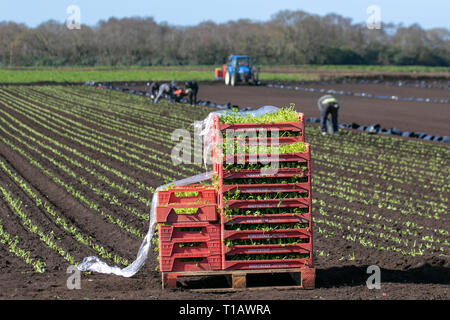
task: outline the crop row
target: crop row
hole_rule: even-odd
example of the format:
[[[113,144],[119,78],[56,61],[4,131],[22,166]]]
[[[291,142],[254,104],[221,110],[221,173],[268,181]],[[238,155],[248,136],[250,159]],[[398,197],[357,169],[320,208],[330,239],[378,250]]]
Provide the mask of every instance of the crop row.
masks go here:
[[[33,158],[22,149],[18,147],[10,141],[2,136],[0,136],[0,141],[1,141],[28,160],[29,164],[39,169],[43,173],[48,176],[51,180],[59,185],[65,189],[67,193],[82,203],[98,213],[105,218],[108,222],[118,226],[122,229],[140,238],[144,238],[144,236],[140,230],[134,227],[131,227],[124,223],[122,220],[107,213],[106,213],[101,209],[99,204],[92,200],[88,199],[88,197],[79,190],[70,185],[66,183],[59,177],[47,168],[46,168],[39,162]],[[6,132],[4,129],[1,131]]]
[[[93,240],[92,236],[83,234],[74,224],[70,224],[63,216],[59,214],[55,208],[42,197],[37,195],[27,183],[7,166],[6,163],[0,160],[0,169],[9,176],[10,179],[16,183],[22,190],[26,194],[34,201],[36,207],[39,208],[49,216],[55,225],[56,226],[63,229],[68,234],[79,243],[89,247],[97,253],[101,257],[111,259],[116,263],[126,265],[129,263],[124,259],[117,255],[114,255],[102,246]]]

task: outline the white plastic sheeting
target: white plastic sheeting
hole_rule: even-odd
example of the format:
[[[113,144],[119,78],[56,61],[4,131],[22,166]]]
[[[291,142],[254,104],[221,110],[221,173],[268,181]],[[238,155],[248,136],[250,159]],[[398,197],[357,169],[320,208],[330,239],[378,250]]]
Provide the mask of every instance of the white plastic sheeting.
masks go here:
[[[245,117],[246,116],[256,117],[261,116],[268,113],[275,112],[279,111],[279,108],[274,106],[266,105],[255,110],[235,112],[231,110],[223,110],[211,112],[204,120],[196,122],[193,124],[199,136],[203,138],[203,160],[206,168],[207,163],[208,155],[211,154],[213,143],[212,139],[213,135],[213,129],[214,125],[213,120],[213,116],[216,115],[220,116],[222,115],[233,114]]]

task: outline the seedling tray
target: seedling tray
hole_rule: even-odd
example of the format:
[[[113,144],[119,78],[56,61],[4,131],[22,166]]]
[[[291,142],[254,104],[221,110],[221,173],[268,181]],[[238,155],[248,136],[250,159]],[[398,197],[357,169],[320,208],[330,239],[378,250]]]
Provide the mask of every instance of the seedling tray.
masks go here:
[[[225,240],[260,239],[268,239],[291,238],[303,238],[301,239],[311,238],[311,232],[305,229],[282,229],[280,230],[271,230],[267,231],[261,230],[223,230],[223,237]]]
[[[221,190],[223,193],[230,192],[234,192],[238,190],[242,193],[250,193],[254,194],[265,193],[275,193],[280,192],[284,193],[291,192],[311,192],[311,185],[309,181],[305,183],[279,184],[253,184],[231,185],[224,185]]]
[[[236,171],[234,170],[223,170],[223,178],[225,184],[227,179],[236,179],[259,178],[276,178],[291,177],[295,176],[302,177],[309,176],[309,169],[303,170],[300,168],[281,168],[277,170],[277,172],[272,174],[266,173],[260,169],[249,169]]]
[[[242,215],[234,215],[230,217],[224,217],[224,224],[251,224],[274,223],[311,223],[311,212],[302,214],[274,214],[254,216]]]
[[[304,140],[304,125],[305,127],[304,114],[302,113],[298,113],[298,121],[294,122],[286,122],[264,123],[244,123],[224,124],[220,123],[219,116],[215,115],[213,120],[214,122],[214,129],[221,131],[228,130],[236,130],[263,129],[270,130],[277,129],[280,131],[292,131],[297,132],[301,131]]]
[[[231,209],[239,208],[240,209],[249,208],[247,209],[268,208],[284,208],[289,207],[306,208],[310,208],[310,197],[306,198],[300,198],[278,199],[252,200],[228,200],[226,205]]]
[[[161,223],[169,223],[192,222],[199,222],[206,221],[210,222],[217,221],[218,218],[217,213],[217,204],[187,204],[179,203],[181,204],[176,204],[156,207],[156,222]],[[195,213],[177,213],[177,209],[197,209]]]
[[[160,257],[160,269],[162,272],[183,271],[194,271],[217,270],[222,270],[221,259],[221,255],[208,256],[188,255],[180,255],[176,254],[171,257]],[[189,259],[191,258],[201,258],[200,261],[183,261],[183,259]]]
[[[190,256],[198,256],[221,255],[221,241],[203,241],[200,246],[193,246],[195,247],[188,246],[190,242],[178,242],[176,240],[172,241],[160,241],[159,246],[160,257],[170,257],[175,255]]]
[[[313,263],[312,258],[308,259],[295,259],[273,260],[250,260],[242,261],[244,260],[224,261],[224,270],[251,270],[260,269],[283,268],[295,268],[312,267]]]
[[[191,185],[180,187],[175,187],[165,191],[158,191],[158,206],[163,206],[175,204],[215,204],[217,201],[217,195],[216,191],[213,186]],[[194,195],[184,196],[177,196],[177,193],[191,193]]]
[[[282,137],[278,137],[278,144],[282,145],[283,144],[292,144],[298,142],[304,142],[304,138],[301,134],[297,136]],[[269,147],[272,143],[272,140],[276,140],[274,138],[270,137],[265,138],[257,137],[245,137],[245,144],[249,144],[254,143],[259,144],[262,139]],[[236,137],[232,139],[235,141],[243,141],[244,137],[240,138]],[[224,141],[223,136],[221,139],[219,136],[218,140],[218,144],[222,144]]]
[[[305,162],[310,161],[310,154],[307,150],[307,152],[297,153],[291,153],[269,154],[248,154],[236,155],[238,154],[223,156],[223,164],[230,163],[228,164],[239,163],[260,163],[283,162]]]
[[[272,254],[295,253],[310,254],[312,249],[311,243],[300,243],[298,244],[274,245],[237,245],[229,247],[225,246],[224,253],[228,256],[246,254],[246,255],[257,254]]]

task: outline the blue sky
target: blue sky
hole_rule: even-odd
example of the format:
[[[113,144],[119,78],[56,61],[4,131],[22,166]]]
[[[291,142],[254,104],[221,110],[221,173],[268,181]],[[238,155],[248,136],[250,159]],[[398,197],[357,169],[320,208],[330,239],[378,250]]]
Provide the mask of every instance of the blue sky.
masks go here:
[[[302,10],[310,13],[322,15],[330,13],[336,13],[352,19],[352,21],[365,23],[369,17],[366,10],[371,5],[378,5],[381,10],[381,19],[383,23],[402,23],[406,26],[417,23],[426,29],[438,27],[444,27],[450,29],[450,0],[444,0],[313,0],[229,0],[225,1],[213,0],[157,0],[108,0],[38,0],[34,1],[26,0],[0,0],[0,21],[13,21],[34,27],[45,21],[52,19],[63,23],[69,15],[65,12],[69,5],[78,5],[81,11],[81,24],[94,25],[100,20],[106,20],[110,17],[130,17],[134,16],[147,17],[152,17],[158,22],[166,22],[171,25],[195,25],[203,21],[210,20],[219,23],[245,18],[257,21],[265,21],[270,19],[271,15],[281,10]]]

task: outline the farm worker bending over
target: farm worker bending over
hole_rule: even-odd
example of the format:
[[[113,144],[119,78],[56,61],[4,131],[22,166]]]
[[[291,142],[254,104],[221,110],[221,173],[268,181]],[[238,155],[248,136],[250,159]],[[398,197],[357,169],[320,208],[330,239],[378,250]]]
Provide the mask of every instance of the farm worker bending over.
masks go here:
[[[333,130],[334,134],[338,134],[338,113],[339,105],[337,99],[330,95],[326,95],[321,97],[318,101],[318,106],[320,113],[320,119],[322,134],[323,135],[327,134],[327,119],[329,114],[331,113]]]
[[[154,99],[156,96],[159,90],[160,84],[157,82],[153,82],[150,86],[149,90],[151,94],[151,98]]]
[[[168,95],[169,99],[169,103],[172,103],[173,97],[174,88],[171,84],[163,83],[159,88],[158,95],[156,96],[155,103],[158,103],[161,98],[164,94]]]
[[[197,104],[197,95],[199,87],[197,82],[192,80],[188,80],[190,81],[186,81],[185,84],[186,91],[189,95],[189,97],[190,105],[195,104]]]

